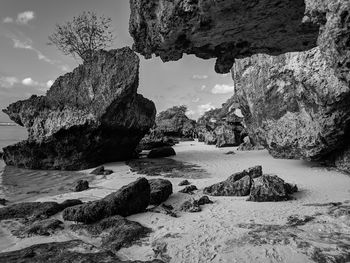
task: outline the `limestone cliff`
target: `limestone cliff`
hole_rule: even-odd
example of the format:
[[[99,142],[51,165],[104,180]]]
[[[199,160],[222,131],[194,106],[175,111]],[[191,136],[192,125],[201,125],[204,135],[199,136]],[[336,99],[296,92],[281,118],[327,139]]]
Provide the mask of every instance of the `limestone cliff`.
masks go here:
[[[79,66],[72,72],[58,78],[45,96],[33,96],[29,99],[11,104],[4,112],[16,123],[27,128],[29,135],[27,140],[11,146],[4,148],[4,159],[6,164],[21,167],[39,169],[64,169],[73,170],[89,168],[110,161],[124,160],[132,157],[139,141],[154,124],[156,110],[153,102],[137,94],[139,67],[139,58],[129,47],[116,50],[106,51],[98,51],[94,56],[92,61]]]

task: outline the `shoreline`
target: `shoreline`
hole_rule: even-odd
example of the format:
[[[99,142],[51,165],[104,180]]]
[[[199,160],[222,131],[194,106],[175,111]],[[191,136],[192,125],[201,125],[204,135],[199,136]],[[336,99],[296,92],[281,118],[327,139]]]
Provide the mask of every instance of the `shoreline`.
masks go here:
[[[350,177],[342,173],[302,161],[274,159],[265,151],[238,152],[235,147],[223,148],[217,148],[196,142],[182,142],[174,147],[177,155],[170,158],[179,162],[185,162],[196,165],[205,170],[209,176],[189,179],[199,190],[193,196],[177,192],[183,188],[177,184],[185,178],[164,178],[171,181],[173,185],[173,193],[165,203],[177,207],[185,201],[202,196],[202,188],[224,180],[233,173],[255,165],[262,165],[264,174],[276,174],[287,182],[298,185],[299,192],[294,194],[295,200],[274,203],[270,202],[263,203],[247,202],[247,197],[209,197],[215,203],[202,206],[203,210],[198,213],[179,212],[180,217],[174,218],[164,214],[149,212],[133,215],[126,218],[154,230],[150,235],[131,247],[119,250],[117,255],[122,260],[149,260],[155,258],[154,250],[156,246],[166,247],[159,257],[166,262],[253,262],[271,262],[271,253],[282,258],[282,262],[297,262],[289,259],[297,259],[301,262],[313,262],[293,244],[261,245],[257,247],[249,243],[245,238],[252,230],[246,228],[272,225],[281,226],[281,235],[286,235],[283,231],[290,231],[285,226],[290,216],[296,215],[300,217],[313,216],[320,213],[322,220],[326,220],[325,226],[318,226],[323,232],[318,232],[316,223],[297,236],[308,240],[306,235],[316,235],[314,239],[317,245],[323,242],[319,235],[328,231],[341,231],[346,235],[350,235],[350,225],[344,225],[343,218],[332,220],[327,217],[328,205],[318,206],[313,203],[324,204],[332,202],[350,202],[349,188],[350,184]],[[149,179],[165,177],[159,176],[144,176],[131,171],[129,166],[122,162],[105,164],[105,169],[112,169],[114,173],[107,176],[97,176],[90,183],[91,189],[77,193],[73,192],[63,193],[56,195],[39,197],[35,201],[52,201],[61,202],[67,199],[79,199],[85,202],[99,199],[140,177],[145,177]],[[2,252],[16,250],[33,244],[57,241],[66,241],[77,237],[66,228],[56,235],[48,237],[34,237],[22,240],[17,238]],[[86,175],[93,169],[79,171]],[[83,237],[87,242],[96,243],[96,241]],[[228,155],[224,153],[234,150],[236,154]],[[54,217],[62,220],[62,216],[59,214]],[[0,239],[6,240],[4,234],[0,235]],[[236,261],[230,261],[233,257]]]

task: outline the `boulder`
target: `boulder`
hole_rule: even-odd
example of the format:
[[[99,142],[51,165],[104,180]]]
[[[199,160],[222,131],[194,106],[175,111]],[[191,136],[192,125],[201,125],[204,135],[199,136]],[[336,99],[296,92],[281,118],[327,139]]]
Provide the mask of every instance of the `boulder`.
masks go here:
[[[285,184],[284,180],[275,175],[264,175],[254,179],[253,182],[248,200],[248,201],[261,202],[268,202],[285,201],[291,199],[290,194],[292,192],[290,187]]]
[[[4,158],[3,157],[3,153],[4,152],[0,151],[0,159]]]
[[[98,175],[109,175],[113,173],[113,171],[111,170],[105,169],[105,167],[104,166],[100,166],[96,168],[89,174]]]
[[[93,223],[105,218],[116,215],[127,216],[145,211],[150,201],[150,186],[146,178],[138,178],[136,181],[124,186],[116,192],[110,194],[102,199],[71,207],[68,208],[63,211],[63,220],[87,223]]]
[[[245,196],[249,195],[253,179],[258,178],[262,176],[262,166],[255,166],[234,174],[224,181],[205,188],[202,193],[214,196]]]
[[[249,136],[245,136],[243,140],[243,144],[242,142],[237,149],[239,151],[249,151],[258,150],[262,150],[265,148],[262,146],[254,144]]]
[[[183,203],[182,203],[180,207],[180,211],[189,212],[191,213],[198,212],[202,211],[201,207],[199,206],[198,201],[194,200],[188,200]]]
[[[63,227],[63,222],[57,219],[45,219],[33,223],[23,227],[18,230],[12,232],[16,237],[25,238],[37,235],[42,236],[47,236],[51,235],[59,230],[61,230],[65,227]]]
[[[176,155],[176,154],[175,150],[171,147],[166,147],[166,146],[164,147],[152,149],[148,154],[147,157],[150,158],[159,158],[172,156]]]
[[[137,93],[139,75],[139,58],[129,47],[116,50],[106,51],[100,50],[95,53],[91,62],[79,66],[72,72],[58,78],[51,87],[45,96],[33,96],[28,99],[11,104],[3,111],[16,123],[27,128],[29,136],[27,140],[4,148],[4,160],[7,165],[33,169],[50,169],[81,170],[97,166],[103,163],[129,159],[135,156],[135,149],[141,139],[154,124],[156,111],[154,103]]]
[[[161,179],[150,179],[152,180],[148,180],[148,181],[150,185],[150,204],[153,205],[158,205],[162,203],[167,200],[169,196],[173,193],[172,184],[169,180]]]
[[[67,200],[62,203],[52,202],[31,202],[14,204],[0,209],[0,220],[15,219],[17,218],[33,220],[46,219],[60,212],[68,207],[75,206],[83,203],[81,201],[76,199],[71,200]]]
[[[75,192],[79,192],[84,191],[88,189],[89,189],[89,182],[85,180],[79,180],[76,185],[74,189]]]
[[[0,198],[0,205],[5,206],[6,206],[6,205],[9,201],[6,199]]]
[[[239,146],[239,142],[236,138],[236,135],[234,130],[232,126],[228,125],[222,125],[218,127],[214,131],[216,135],[216,147],[220,147],[218,148],[225,147]]]
[[[193,190],[194,191],[198,190],[196,186],[194,185],[190,185],[188,186],[187,186],[183,189],[179,191],[180,193],[193,194]]]
[[[188,180],[184,180],[182,181],[177,185],[180,186],[185,186],[190,185],[190,182]]]
[[[86,231],[92,238],[98,238],[98,237],[102,239],[102,248],[110,250],[116,252],[123,247],[128,247],[132,245],[137,241],[147,236],[151,231],[151,229],[147,228],[136,222],[128,220],[120,216],[112,216],[95,223],[86,225],[84,224],[74,224],[70,226],[71,230],[72,230],[78,234],[84,234]]]
[[[169,147],[175,145],[175,140],[166,136],[159,134],[158,135],[151,132],[151,134],[147,134],[140,142],[137,149],[140,153],[143,150],[151,150],[153,149],[162,147],[167,146]]]
[[[210,200],[208,196],[202,196],[198,201],[198,205],[211,204],[214,202]]]
[[[348,139],[350,122],[350,86],[344,77],[339,77],[339,73],[333,67],[328,57],[328,53],[320,48],[315,48],[309,51],[294,53],[289,53],[275,57],[261,54],[244,59],[237,60],[232,70],[236,89],[235,93],[240,102],[249,134],[257,143],[265,146],[274,158],[303,159],[320,162],[337,167],[342,170],[350,172],[349,154],[350,144]]]

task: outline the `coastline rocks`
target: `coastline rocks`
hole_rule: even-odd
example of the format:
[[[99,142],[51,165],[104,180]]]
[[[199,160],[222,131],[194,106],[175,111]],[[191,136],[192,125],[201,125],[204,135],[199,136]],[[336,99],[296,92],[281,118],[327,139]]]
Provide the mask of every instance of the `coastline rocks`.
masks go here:
[[[270,175],[264,175],[253,180],[253,183],[250,191],[250,195],[247,201],[262,202],[269,202],[286,201],[291,199],[289,195],[293,190],[287,186],[287,189],[285,183],[282,179],[275,175],[274,176]]]
[[[113,171],[111,170],[105,169],[105,167],[104,166],[100,166],[98,167],[91,172],[90,174],[97,175],[109,175],[113,173]]]
[[[129,32],[134,39],[134,49],[147,58],[151,58],[153,53],[164,61],[172,61],[181,59],[184,54],[193,54],[202,59],[217,58],[215,69],[217,73],[227,73],[231,68],[235,58],[246,57],[256,53],[264,53],[275,55],[291,51],[306,50],[315,47],[320,24],[324,24],[326,20],[326,13],[330,9],[322,8],[327,4],[317,4],[317,0],[296,1],[256,1],[250,2],[225,0],[221,1],[184,1],[178,0],[174,1],[158,0],[150,2],[146,0],[132,0]],[[305,17],[307,7],[309,12]],[[315,21],[317,17],[321,21]],[[309,2],[314,3],[313,7]]]
[[[176,155],[176,154],[175,150],[172,147],[166,146],[162,147],[153,149],[148,153],[147,157],[150,158],[159,158],[172,156]]]
[[[33,96],[28,99],[11,104],[4,112],[16,123],[27,128],[29,136],[27,140],[4,148],[4,160],[7,165],[33,169],[53,169],[76,170],[87,169],[108,162],[124,160],[134,157],[136,147],[141,139],[154,124],[156,110],[153,102],[137,94],[139,67],[139,58],[130,48],[126,47],[121,49],[108,51],[98,50],[93,57],[92,62],[81,65],[72,72],[58,78],[45,96]]]
[[[188,186],[187,186],[183,189],[179,191],[180,193],[193,194],[193,190],[194,191],[198,190],[196,186],[194,185],[190,185]]]
[[[136,222],[128,220],[120,216],[113,216],[104,219],[96,223],[87,225],[83,224],[73,224],[69,228],[78,234],[84,234],[86,231],[91,237],[95,238],[99,237],[102,239],[101,246],[102,248],[110,250],[116,252],[122,248],[129,247],[134,244],[138,240],[147,236],[151,231],[151,229],[147,228]]]
[[[79,180],[76,185],[74,189],[75,192],[79,192],[84,191],[88,189],[89,189],[89,182],[85,180]]]
[[[337,167],[345,171],[350,171],[350,164],[344,160],[348,160],[350,144],[348,139],[349,135],[350,115],[350,88],[344,78],[340,78],[338,72],[332,68],[327,52],[318,47],[311,50],[298,53],[289,53],[275,57],[261,54],[244,59],[237,60],[232,70],[235,84],[235,92],[240,102],[249,134],[257,143],[265,146],[273,157],[278,158],[303,159],[320,162]]]
[[[188,180],[184,180],[182,181],[177,185],[180,186],[186,186],[191,184]]]
[[[182,203],[180,207],[180,211],[193,213],[202,211],[201,207],[199,206],[198,201],[194,200],[188,200],[183,203]]]
[[[205,188],[202,193],[214,196],[245,196],[249,195],[252,183],[252,179],[262,176],[262,166],[255,166],[234,174],[224,181]]]
[[[153,205],[159,205],[168,199],[168,198],[173,192],[172,184],[169,180],[161,179],[150,179],[148,181],[150,185],[150,204]]]
[[[256,145],[252,143],[252,141],[249,136],[245,136],[243,140],[243,143],[238,146],[237,151],[251,151],[258,150],[262,150],[265,148],[262,146]]]
[[[19,218],[26,219],[33,221],[42,219],[46,219],[56,214],[69,207],[79,205],[83,203],[79,200],[73,199],[71,200],[67,200],[62,203],[50,202],[31,202],[14,204],[0,209],[0,221],[2,220]]]
[[[212,204],[213,203],[209,198],[208,196],[202,196],[198,201],[198,205]]]
[[[146,178],[138,178],[136,181],[124,186],[116,192],[110,194],[102,199],[71,207],[68,208],[63,211],[63,219],[67,221],[72,221],[86,223],[93,223],[110,216],[119,215],[126,217],[127,216],[145,211],[145,210],[149,204],[150,198],[150,186]]]

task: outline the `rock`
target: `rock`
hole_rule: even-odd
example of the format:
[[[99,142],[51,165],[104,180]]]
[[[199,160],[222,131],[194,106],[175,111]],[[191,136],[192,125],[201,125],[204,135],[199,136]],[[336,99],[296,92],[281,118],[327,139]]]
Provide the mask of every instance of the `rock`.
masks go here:
[[[255,166],[234,174],[224,181],[205,188],[202,193],[214,196],[245,196],[249,195],[252,183],[252,179],[257,178],[262,176],[262,166]]]
[[[254,179],[253,182],[248,200],[248,201],[261,202],[268,202],[285,201],[291,199],[288,192],[289,188],[286,189],[284,180],[275,175],[274,176],[270,175],[264,175]]]
[[[0,199],[0,205],[5,206],[6,206],[6,205],[9,201],[5,199],[1,198]]]
[[[146,178],[138,178],[136,181],[124,186],[116,192],[110,194],[99,200],[68,208],[63,211],[63,219],[69,221],[73,221],[87,223],[93,223],[105,218],[116,215],[120,215],[125,217],[134,214],[142,212],[146,209],[149,204],[150,198],[150,186]]]
[[[295,50],[306,50],[315,46],[319,30],[319,23],[309,18],[305,18],[305,5],[303,0],[291,1],[247,2],[226,0],[213,2],[203,1],[174,1],[158,0],[150,2],[146,0],[131,0],[130,33],[134,40],[134,49],[147,58],[151,58],[153,53],[164,61],[179,60],[185,54],[192,54],[204,59],[217,58],[215,69],[217,73],[227,73],[231,68],[235,58],[246,57],[256,53],[267,53],[273,55]],[[314,10],[323,22],[326,14],[319,10]],[[312,1],[306,0],[307,3]]]
[[[8,252],[0,253],[0,262],[13,263],[33,263],[31,262],[40,263],[63,263],[67,262],[72,263],[80,263],[84,262],[93,263],[154,263],[162,263],[162,260],[154,260],[145,262],[137,261],[121,261],[113,252],[99,249],[89,244],[87,244],[79,240],[71,240],[73,241],[57,242],[38,244],[19,250]]]
[[[102,247],[116,252],[122,248],[129,247],[133,245],[137,241],[142,238],[146,237],[151,231],[151,229],[147,228],[136,222],[128,220],[120,216],[113,216],[104,219],[96,223],[87,225],[81,224],[75,224],[70,226],[71,229],[81,235],[85,230],[92,238],[102,238]]]
[[[58,78],[45,96],[33,96],[29,99],[11,104],[4,112],[16,123],[27,128],[29,136],[27,140],[4,148],[4,160],[7,165],[33,169],[49,169],[82,170],[97,166],[103,163],[130,159],[135,156],[135,149],[141,139],[154,124],[156,111],[153,103],[137,93],[139,75],[139,58],[129,47],[108,51],[98,50],[90,63],[83,63],[72,72]]]
[[[55,202],[31,202],[14,204],[0,209],[0,221],[2,220],[20,218],[32,220],[46,219],[54,215],[71,206],[75,206],[83,203],[79,200],[73,199],[71,200],[67,200],[60,204]]]
[[[183,189],[178,192],[182,192],[181,193],[193,194],[193,190],[194,191],[198,190],[196,186],[194,185],[191,185],[187,186]]]
[[[85,190],[89,189],[89,182],[85,180],[79,180],[76,185],[74,191],[77,192],[85,191]]]
[[[162,134],[164,136],[176,137],[181,138],[194,138],[195,134],[196,126],[196,121],[190,119],[186,116],[187,106],[175,106],[159,113],[156,118],[156,123],[155,132]]]
[[[216,147],[220,147],[219,148],[223,147],[227,147],[238,146],[239,142],[236,139],[235,131],[234,130],[231,126],[227,125],[224,125],[220,126],[215,129],[216,139]]]
[[[151,150],[155,148],[158,148],[166,146],[171,146],[175,145],[175,141],[171,138],[167,137],[162,134],[158,134],[153,131],[153,133],[151,130],[151,133],[146,135],[145,136],[140,142],[138,147],[138,151],[140,152],[143,150]]]
[[[233,151],[229,151],[224,154],[228,155],[232,155],[237,154]]]
[[[211,204],[213,203],[209,198],[208,196],[203,196],[197,201],[198,205]]]
[[[264,148],[263,146],[257,145],[254,144],[249,136],[245,136],[243,140],[243,144],[242,142],[237,149],[239,151],[248,151],[259,150],[263,150]]]
[[[113,171],[111,170],[105,169],[105,167],[104,166],[100,166],[98,167],[91,172],[90,174],[99,175],[109,175],[113,173]]]
[[[4,158],[3,157],[3,153],[4,152],[0,151],[0,159]]]
[[[167,157],[176,155],[176,154],[175,150],[171,147],[160,147],[162,148],[158,148],[151,150],[147,156],[149,158],[156,158]]]
[[[174,208],[170,205],[167,205],[163,204],[159,206],[150,207],[152,208],[147,209],[148,212],[159,213],[171,216],[172,217],[176,218],[178,217],[176,213],[172,211],[173,209]]]
[[[250,136],[258,143],[265,146],[274,158],[303,159],[322,162],[332,166],[336,166],[345,171],[350,171],[350,163],[338,161],[342,159],[346,161],[346,153],[350,146],[348,142],[350,119],[350,90],[348,82],[344,81],[332,67],[326,52],[320,48],[315,48],[309,51],[294,53],[289,53],[275,57],[259,54],[247,59],[237,60],[233,69],[233,77],[235,82],[236,94],[240,102]]]
[[[34,223],[19,229],[19,230],[13,232],[14,235],[21,238],[27,238],[36,235],[43,236],[47,236],[51,235],[57,231],[57,230],[61,230],[65,227],[63,227],[63,222],[57,219],[47,219],[35,222]]]
[[[183,186],[190,185],[190,182],[188,180],[184,180],[182,181],[177,185],[179,186]]]
[[[285,183],[284,186],[285,190],[287,193],[288,194],[292,194],[298,192],[298,188],[297,185],[294,185],[289,183]]]
[[[162,203],[167,200],[169,196],[173,193],[172,185],[170,181],[169,180],[161,179],[150,179],[152,180],[148,180],[148,181],[150,185],[150,204],[153,205],[158,205]]]
[[[180,211],[188,212],[192,213],[197,212],[203,211],[202,210],[197,201],[195,200],[188,200],[184,202],[180,207]]]

